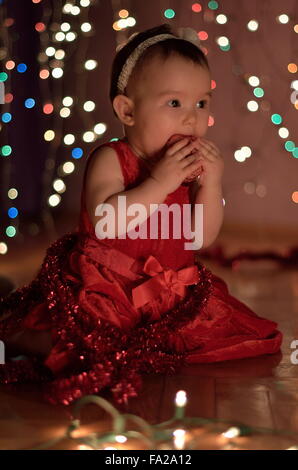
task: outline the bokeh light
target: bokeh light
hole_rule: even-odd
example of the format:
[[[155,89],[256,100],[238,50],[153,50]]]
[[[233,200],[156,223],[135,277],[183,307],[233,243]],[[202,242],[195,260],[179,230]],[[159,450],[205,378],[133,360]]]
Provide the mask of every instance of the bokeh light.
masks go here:
[[[16,218],[18,216],[18,212],[17,208],[13,207],[9,208],[8,212],[8,216],[11,218]]]
[[[271,116],[271,120],[274,124],[278,125],[282,123],[282,117],[278,114],[274,114]]]
[[[25,100],[25,104],[24,102],[26,108],[30,109],[34,107],[35,105],[35,100],[33,98],[29,98]]]
[[[9,237],[14,237],[16,234],[16,228],[13,226],[8,226],[6,229],[6,235]]]
[[[8,191],[8,198],[11,199],[16,199],[18,195],[18,191],[14,188],[10,188]]]
[[[217,1],[209,1],[208,4],[208,8],[212,10],[214,10],[218,9],[218,5],[219,6]]]
[[[23,63],[19,63],[21,64],[18,64],[17,69],[18,72],[20,73],[24,73],[27,69],[27,65]]]
[[[48,130],[44,133],[44,137],[45,141],[52,141],[55,137],[55,132],[52,130]]]
[[[72,150],[72,157],[76,159],[80,159],[83,155],[83,150],[81,148],[77,147]]]
[[[43,79],[47,79],[49,76],[49,71],[46,69],[42,69],[39,74],[40,78]]]
[[[60,203],[61,199],[61,196],[58,194],[55,194],[51,195],[48,199],[48,203],[51,207],[55,207],[56,206]]]
[[[95,104],[94,102],[89,100],[90,101],[85,102],[83,106],[84,110],[87,112],[92,112],[95,108]]]
[[[63,180],[61,179],[56,179],[53,183],[53,188],[54,188],[56,192],[61,193],[65,192],[66,188],[66,186]]]
[[[69,174],[73,172],[75,168],[75,164],[74,166],[73,162],[68,161],[70,162],[65,162],[62,167],[62,169],[65,174]]]
[[[64,97],[62,101],[63,105],[67,107],[72,106],[73,102],[73,98],[69,96],[65,96],[67,97]]]
[[[8,252],[8,248],[6,244],[7,243],[1,242],[0,243],[0,254],[3,255],[7,253]]]
[[[12,60],[10,60],[6,62],[5,66],[7,70],[13,70],[15,66],[15,62]]]
[[[256,31],[257,30],[259,25],[258,22],[259,21],[254,20],[250,20],[248,24],[247,25],[248,30],[252,31]]]
[[[88,70],[92,70],[96,68],[97,66],[97,61],[90,59],[85,62],[85,68]]]
[[[12,152],[12,147],[9,145],[5,145],[1,147],[1,155],[4,156],[9,156]]]
[[[192,11],[196,13],[198,13],[202,11],[202,6],[198,3],[196,3],[192,5]]]
[[[7,112],[5,113],[3,113],[1,117],[2,122],[7,123],[11,121],[12,117],[11,113]]]
[[[256,112],[258,110],[259,106],[257,102],[253,100],[252,100],[247,103],[247,109],[252,112]]]
[[[67,145],[72,145],[75,141],[75,136],[72,134],[68,134],[64,136],[64,143]]]
[[[172,9],[167,9],[166,11],[165,9],[164,15],[166,18],[171,19],[175,17],[175,11]]]
[[[53,105],[50,103],[48,103],[43,106],[43,110],[44,114],[48,114],[47,115],[52,113],[54,109]]]

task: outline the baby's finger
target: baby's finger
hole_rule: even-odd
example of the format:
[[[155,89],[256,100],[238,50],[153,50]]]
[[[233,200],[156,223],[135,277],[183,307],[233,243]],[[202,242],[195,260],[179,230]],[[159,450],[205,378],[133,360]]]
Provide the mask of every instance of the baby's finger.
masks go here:
[[[197,159],[197,155],[195,154],[190,154],[192,155],[188,155],[183,158],[182,159],[180,163],[183,169],[193,162],[195,162]]]
[[[189,137],[187,137],[178,141],[174,144],[168,147],[167,155],[171,156],[180,151],[189,143]]]
[[[217,153],[212,149],[209,147],[210,148],[204,147],[202,146],[200,149],[201,154],[211,161],[215,161],[218,157]]]
[[[202,139],[202,144],[208,145],[207,146],[212,148],[216,153],[220,153],[220,152],[217,146],[212,142],[205,139]]]
[[[184,167],[184,169],[189,171],[191,169],[196,169],[200,166],[199,163],[200,163],[198,159],[195,159],[195,161],[191,162]]]

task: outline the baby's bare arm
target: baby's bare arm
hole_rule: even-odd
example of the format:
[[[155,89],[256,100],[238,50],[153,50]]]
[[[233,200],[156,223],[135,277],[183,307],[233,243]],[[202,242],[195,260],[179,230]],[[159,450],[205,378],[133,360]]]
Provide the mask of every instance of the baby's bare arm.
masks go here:
[[[196,229],[195,218],[195,209],[194,211],[195,204],[203,204],[203,245],[200,249],[210,246],[216,239],[222,226],[224,215],[223,195],[222,190],[222,185],[218,184],[211,187],[205,186],[199,186],[195,196],[192,211],[192,230],[194,233]],[[198,240],[200,238],[197,234]]]
[[[156,210],[158,205],[164,202],[167,196],[166,192],[159,185],[152,177],[148,177],[138,186],[130,190],[121,192],[113,195],[106,200],[104,204],[111,204],[115,211],[115,231],[116,237],[127,232],[127,229],[132,230],[149,218],[152,213]],[[130,206],[133,215],[126,215],[126,222],[124,226],[126,231],[122,230],[122,224],[118,234],[118,218],[117,216],[118,212],[119,196],[125,197],[126,211]],[[133,209],[132,205],[135,204],[141,205],[143,212],[139,212],[137,206]]]
[[[127,228],[131,230],[144,221],[150,216],[154,209],[150,205],[163,203],[167,196],[165,189],[151,176],[145,179],[141,184],[134,188],[129,190],[125,190],[122,173],[116,152],[109,147],[102,147],[94,157],[89,167],[86,182],[86,203],[88,212],[93,225],[99,227],[98,223],[102,218],[106,218],[107,214],[104,210],[105,205],[109,204],[113,207],[115,215],[113,222],[115,225],[115,235],[113,236],[114,225],[104,227],[104,232],[112,238],[118,236],[127,232]],[[133,204],[141,204],[146,215],[143,219],[130,224],[134,219],[139,216],[138,212],[130,216],[126,215],[126,221],[125,226],[121,224],[121,229],[118,235],[118,212],[119,196],[125,196],[126,210]]]

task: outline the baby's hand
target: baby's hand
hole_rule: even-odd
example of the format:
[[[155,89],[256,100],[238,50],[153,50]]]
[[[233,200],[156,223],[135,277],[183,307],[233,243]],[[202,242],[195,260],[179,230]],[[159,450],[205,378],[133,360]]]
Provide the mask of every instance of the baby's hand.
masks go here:
[[[216,145],[212,142],[204,138],[198,138],[193,142],[196,142],[199,149],[196,153],[197,153],[198,157],[198,162],[201,162],[202,172],[200,178],[200,185],[205,186],[213,186],[221,184],[223,174],[224,166],[224,161],[222,156],[219,150]]]
[[[192,141],[190,137],[183,138],[185,139],[180,140],[168,148],[160,160],[156,163],[151,171],[151,176],[163,186],[169,194],[175,191],[182,183],[185,179],[190,177],[198,167],[198,156],[197,152],[190,154],[198,148],[198,142]]]

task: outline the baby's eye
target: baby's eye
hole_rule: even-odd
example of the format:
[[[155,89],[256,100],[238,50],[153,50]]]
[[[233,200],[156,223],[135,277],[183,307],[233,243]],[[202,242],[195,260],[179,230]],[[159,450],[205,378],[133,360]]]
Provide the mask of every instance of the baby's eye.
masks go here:
[[[198,103],[203,103],[203,106],[205,109],[208,104],[208,101],[207,100],[203,100]]]
[[[178,102],[179,104],[179,100],[175,99],[171,100],[167,103],[176,102],[177,103]]]

